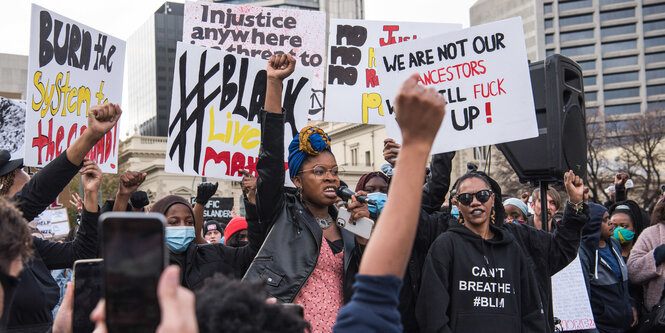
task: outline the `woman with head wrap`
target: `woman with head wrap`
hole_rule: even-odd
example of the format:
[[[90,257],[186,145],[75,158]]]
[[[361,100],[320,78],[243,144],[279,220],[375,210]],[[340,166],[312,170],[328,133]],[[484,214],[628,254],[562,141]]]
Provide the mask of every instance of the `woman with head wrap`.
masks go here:
[[[245,204],[249,229],[249,243],[241,247],[230,247],[220,243],[210,244],[198,244],[194,242],[195,236],[195,223],[194,212],[190,203],[183,198],[175,195],[167,195],[156,202],[152,206],[150,212],[163,214],[167,220],[166,231],[166,240],[169,250],[170,264],[175,264],[181,267],[181,285],[194,290],[199,288],[205,279],[219,272],[234,278],[241,278],[246,271],[265,238],[265,234],[256,220],[256,208],[245,199]]]
[[[528,207],[524,202],[519,199],[515,198],[509,198],[504,201],[503,204],[506,214],[506,221],[511,220],[509,221],[521,223],[526,223],[528,214]]]
[[[337,227],[335,204],[338,200],[335,190],[340,185],[339,170],[335,158],[330,149],[330,137],[319,128],[309,126],[302,129],[294,138],[289,147],[288,165],[290,177],[297,189],[295,196],[284,191],[284,130],[285,118],[281,106],[282,81],[292,73],[295,67],[295,60],[289,55],[275,55],[268,62],[265,110],[261,112],[262,122],[261,145],[257,169],[257,203],[260,221],[273,226],[270,233],[243,279],[250,281],[264,280],[269,294],[281,302],[303,304],[305,318],[310,322],[313,332],[331,332],[339,308],[350,297],[351,287],[360,260],[360,250],[353,234]],[[370,216],[367,207],[356,201],[354,197],[348,207],[353,219]]]
[[[380,171],[364,174],[359,180],[355,189],[356,192],[363,191],[367,193],[367,197],[375,202],[377,205],[368,205],[371,218],[376,221],[380,212],[382,211],[384,203],[387,199],[387,195],[390,181],[390,178]]]

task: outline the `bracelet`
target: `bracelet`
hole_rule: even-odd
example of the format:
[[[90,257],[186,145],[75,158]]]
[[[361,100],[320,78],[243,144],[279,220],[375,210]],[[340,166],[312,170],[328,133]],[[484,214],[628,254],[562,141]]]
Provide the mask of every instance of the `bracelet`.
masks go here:
[[[584,201],[582,201],[578,203],[572,203],[571,201],[567,201],[567,204],[571,206],[572,206],[576,213],[577,214],[578,214],[582,211],[583,207]]]

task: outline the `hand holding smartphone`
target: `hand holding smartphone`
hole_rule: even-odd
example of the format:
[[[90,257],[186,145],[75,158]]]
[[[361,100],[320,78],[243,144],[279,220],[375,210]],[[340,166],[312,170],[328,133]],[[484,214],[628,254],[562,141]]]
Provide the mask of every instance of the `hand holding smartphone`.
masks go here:
[[[75,261],[73,268],[74,295],[72,328],[74,333],[81,332],[92,332],[96,326],[90,319],[90,315],[92,311],[103,296],[103,259],[98,258],[96,259],[88,259]]]
[[[106,321],[108,332],[154,332],[159,324],[160,320],[160,310],[157,295],[157,287],[160,276],[166,264],[167,253],[165,245],[165,218],[162,214],[148,213],[109,212],[102,215],[100,219],[102,234],[102,251],[105,263],[104,270],[106,309]]]

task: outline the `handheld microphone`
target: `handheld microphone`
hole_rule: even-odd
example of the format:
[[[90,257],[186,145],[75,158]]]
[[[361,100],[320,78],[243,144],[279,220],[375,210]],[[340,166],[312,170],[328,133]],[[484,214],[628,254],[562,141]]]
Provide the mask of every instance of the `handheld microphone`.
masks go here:
[[[346,186],[342,185],[336,189],[336,194],[345,201],[346,201],[350,200],[353,195],[355,195],[355,193]],[[362,196],[356,196],[356,198],[359,202],[368,204],[377,205],[373,200],[361,195]]]

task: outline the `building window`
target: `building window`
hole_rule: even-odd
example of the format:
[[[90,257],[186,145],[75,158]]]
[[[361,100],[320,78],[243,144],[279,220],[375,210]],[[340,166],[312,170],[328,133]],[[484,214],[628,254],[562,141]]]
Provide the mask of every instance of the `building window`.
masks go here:
[[[583,83],[585,87],[587,86],[591,86],[596,85],[596,77],[595,75],[593,76],[587,76],[583,77]]]
[[[647,105],[647,110],[651,111],[660,110],[665,110],[665,101],[658,101],[654,102],[649,102]]]
[[[600,5],[606,5],[618,3],[627,2],[632,2],[632,0],[600,0]]]
[[[645,38],[644,41],[645,47],[650,47],[661,46],[665,45],[665,36],[661,36],[659,37]]]
[[[553,28],[553,20],[551,19],[546,19],[544,24],[545,28],[545,29],[549,29]]]
[[[572,1],[560,2],[559,3],[558,7],[560,12],[563,11],[591,7],[592,5],[592,1],[590,0],[576,0]]]
[[[553,44],[554,42],[554,35],[552,34],[546,34],[545,38],[546,44]]]
[[[649,80],[654,79],[665,78],[665,68],[657,68],[659,69],[654,69],[646,70],[646,79]]]
[[[603,37],[619,35],[626,34],[636,33],[636,25],[634,24],[629,24],[627,25],[623,25],[607,27],[603,27],[601,30],[601,36]]]
[[[552,13],[552,4],[550,3],[548,4],[544,4],[544,14]]]
[[[585,92],[585,99],[587,102],[596,101],[597,99],[597,92],[593,91],[595,92]]]
[[[589,23],[593,22],[593,15],[591,14],[586,14],[584,15],[579,15],[575,16],[563,17],[559,18],[559,25],[562,26],[567,26],[580,24]]]
[[[565,42],[578,40],[594,38],[594,31],[595,30],[592,29],[588,30],[576,31],[574,32],[560,33],[560,42]]]
[[[637,81],[638,79],[638,72],[626,72],[628,73],[607,74],[603,75],[603,83],[606,84],[619,83],[624,82]]]
[[[593,70],[596,68],[595,63],[597,61],[593,60],[590,60],[592,61],[582,61],[578,62],[582,70]]]
[[[609,122],[606,122],[606,129],[610,131],[622,131],[628,129],[628,123],[625,121],[613,121]]]
[[[665,84],[663,84],[659,85],[647,86],[647,96],[658,95],[660,95],[665,94]]]
[[[593,54],[595,51],[595,46],[593,45],[588,45],[584,46],[579,46],[575,47],[561,48],[561,54],[568,56],[576,56],[589,54]]]
[[[366,151],[365,154],[365,165],[368,166],[372,166],[371,155],[370,151]]]
[[[646,54],[645,57],[645,61],[648,65],[650,63],[665,62],[665,52],[659,52],[661,53],[656,53]]]
[[[547,50],[546,51],[546,56],[550,56],[556,53],[555,52],[553,49],[549,49]]]
[[[640,88],[637,87],[633,88],[626,88],[611,90],[605,90],[604,93],[604,99],[607,100],[613,99],[624,98],[639,97],[639,89]]]
[[[598,111],[598,107],[587,107],[589,108],[585,108],[586,115],[590,117],[593,117],[597,115]]]
[[[358,147],[353,147],[355,148],[351,148],[350,153],[351,151],[351,165],[353,166],[357,166],[358,164]]]
[[[655,20],[657,21],[645,22],[643,24],[643,28],[644,32],[647,32],[657,30],[665,29],[665,20]]]
[[[657,4],[657,5],[646,6],[646,5],[642,7],[643,12],[643,16],[647,16],[648,15],[665,13],[665,3],[661,4]]]
[[[635,17],[635,9],[633,8],[628,8],[630,9],[625,9],[605,12],[601,12],[600,15],[600,21],[606,21],[611,20],[628,18]]]
[[[635,40],[626,40],[628,41],[624,41],[609,43],[603,43],[601,48],[603,53],[604,52],[610,52],[627,50],[636,49],[637,47],[637,41]]]
[[[638,61],[637,56],[627,56],[629,57],[624,57],[605,59],[602,60],[602,64],[603,68],[611,68],[625,66],[633,65],[637,65]]]
[[[640,111],[640,103],[635,103],[631,104],[625,104],[619,105],[605,106],[605,115],[630,114],[628,113],[639,113]]]

